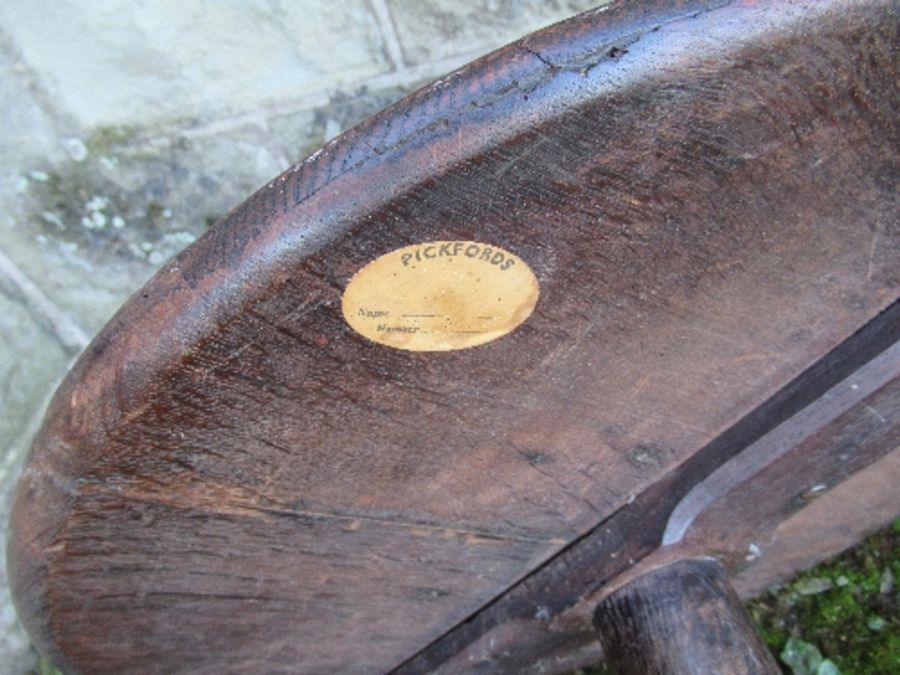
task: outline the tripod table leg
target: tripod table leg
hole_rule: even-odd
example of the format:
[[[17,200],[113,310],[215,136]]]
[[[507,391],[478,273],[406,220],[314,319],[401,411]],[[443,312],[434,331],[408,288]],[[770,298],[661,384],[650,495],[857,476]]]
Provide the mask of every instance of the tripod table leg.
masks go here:
[[[778,675],[781,671],[757,634],[740,600],[728,584],[721,565],[710,559],[688,559],[675,562],[649,572],[631,581],[600,602],[594,614],[594,623],[609,663],[622,675],[708,675],[716,673],[755,675]]]

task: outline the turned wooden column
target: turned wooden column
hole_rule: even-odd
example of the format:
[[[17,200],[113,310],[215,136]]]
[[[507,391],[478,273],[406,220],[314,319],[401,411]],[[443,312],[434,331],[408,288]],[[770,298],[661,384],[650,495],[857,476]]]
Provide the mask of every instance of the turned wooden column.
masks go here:
[[[714,673],[776,675],[781,672],[770,653],[757,634],[740,600],[728,584],[720,564],[708,559],[691,559],[676,562],[638,577],[603,600],[595,610],[594,623],[609,663],[622,675],[670,674],[675,675],[709,675]]]

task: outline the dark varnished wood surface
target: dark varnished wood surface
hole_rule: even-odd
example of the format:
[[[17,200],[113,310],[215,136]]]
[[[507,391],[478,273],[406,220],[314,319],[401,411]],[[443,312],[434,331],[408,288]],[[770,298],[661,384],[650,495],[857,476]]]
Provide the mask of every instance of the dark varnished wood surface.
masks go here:
[[[464,623],[458,625],[398,669],[398,673],[432,672],[444,673],[497,672],[534,673],[571,670],[597,661],[603,656],[590,622],[597,603],[633,578],[681,559],[703,556],[718,558],[741,591],[757,592],[799,570],[798,558],[807,565],[852,543],[852,537],[891,520],[900,509],[900,494],[865,476],[870,467],[895,476],[900,472],[900,342],[900,303],[896,303],[749,414],[536,571]],[[680,510],[696,491],[721,484],[721,474],[734,479],[735,487],[709,499],[676,542],[662,545]],[[798,522],[817,534],[812,538],[795,537],[770,554],[782,523],[797,527]],[[866,494],[854,499],[836,489],[850,483],[887,490],[886,494]],[[815,510],[821,501],[831,502],[831,509]]]
[[[502,613],[479,625],[510,588],[632,503],[664,503],[677,468],[714,443],[895,300],[900,284],[900,249],[896,232],[895,5],[889,1],[787,3],[705,2],[636,3],[582,16],[511,46],[426,89],[338,139],[255,194],[161,272],[124,307],[83,356],[54,399],[17,494],[12,526],[10,572],[19,612],[39,646],[71,672],[367,672],[434,669],[515,615]],[[346,327],[340,312],[340,295],[350,277],[370,260],[406,244],[452,238],[500,245],[526,261],[540,281],[540,299],[532,317],[512,334],[479,348],[439,354],[406,353],[373,344]],[[618,517],[616,535],[634,550],[650,551],[659,541]],[[741,448],[706,452],[681,494]],[[559,612],[591,589],[574,587],[559,602]],[[545,607],[528,596],[520,604],[532,620]],[[897,330],[889,316],[879,330]]]

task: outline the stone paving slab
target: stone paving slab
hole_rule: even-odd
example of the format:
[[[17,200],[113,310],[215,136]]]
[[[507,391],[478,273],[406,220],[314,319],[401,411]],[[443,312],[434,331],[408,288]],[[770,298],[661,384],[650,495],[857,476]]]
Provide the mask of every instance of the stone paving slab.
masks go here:
[[[182,130],[175,135],[156,137],[143,132],[101,130],[83,138],[83,149],[77,160],[69,156],[58,162],[30,161],[0,177],[0,232],[6,252],[58,307],[76,317],[91,336],[101,328],[116,309],[162,265],[257,188],[321,146],[329,138],[397,99],[407,90],[393,88],[386,91],[346,94],[315,110],[280,115],[217,132]]]
[[[62,153],[54,119],[44,106],[32,75],[8,37],[0,31],[0,107],[3,123],[0,127],[0,168],[15,168],[28,154],[47,158],[60,157]]]
[[[395,20],[404,58],[411,65],[454,56],[464,50],[484,53],[526,34],[584,11],[605,4],[609,0],[476,0],[468,2],[453,0],[431,0],[425,3],[418,0],[388,0]]]
[[[247,0],[240,2],[210,2],[175,0],[135,3],[130,0],[63,0],[37,5],[31,0],[5,0],[0,6],[0,26],[15,39],[27,63],[41,74],[48,92],[84,126],[141,123],[254,109],[273,101],[292,98],[334,87],[336,83],[363,80],[391,69],[377,20],[366,0],[344,0],[326,3],[315,0]]]
[[[6,355],[0,361],[0,436],[4,443],[0,457],[0,517],[2,524],[0,531],[5,535],[14,481],[31,437],[36,430],[47,402],[47,397],[69,365],[70,359],[53,333],[38,323],[24,305],[14,289],[9,289],[0,279],[0,354]],[[33,663],[27,637],[16,619],[9,594],[6,579],[5,546],[0,548],[0,673],[21,673]]]
[[[10,290],[0,285],[0,354],[35,354],[36,358],[24,359],[4,358],[0,363],[0,410],[4,411],[0,419],[0,437],[16,443],[28,429],[29,422],[42,408],[48,391],[60,378],[70,359],[54,335],[38,323]],[[0,462],[0,479],[7,468],[2,458]]]

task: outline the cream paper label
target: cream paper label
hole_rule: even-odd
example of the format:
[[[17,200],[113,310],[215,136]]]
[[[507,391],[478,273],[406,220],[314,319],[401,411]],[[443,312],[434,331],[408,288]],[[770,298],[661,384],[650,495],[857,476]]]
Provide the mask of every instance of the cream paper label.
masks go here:
[[[482,345],[508,334],[524,322],[532,313],[539,296],[538,279],[519,257],[495,245],[468,241],[437,241],[408,246],[383,255],[361,268],[350,281],[343,294],[342,310],[347,323],[356,331],[374,342],[394,348],[413,351],[450,351]]]

